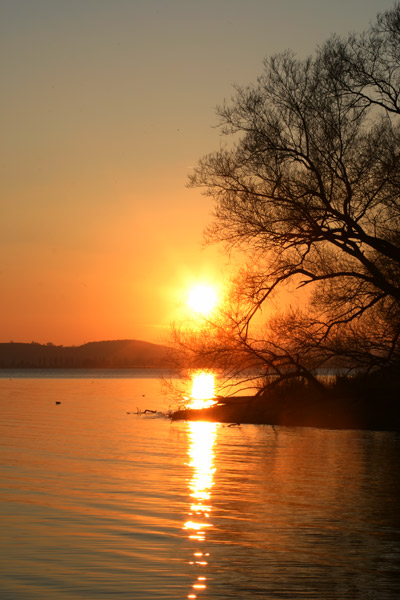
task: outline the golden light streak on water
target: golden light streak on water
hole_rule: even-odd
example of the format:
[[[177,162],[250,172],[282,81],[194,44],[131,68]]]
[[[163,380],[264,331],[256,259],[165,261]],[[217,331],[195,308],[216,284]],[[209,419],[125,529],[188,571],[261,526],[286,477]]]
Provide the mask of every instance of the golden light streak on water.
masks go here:
[[[183,529],[187,530],[189,539],[204,545],[206,539],[206,532],[210,530],[213,525],[209,518],[212,512],[211,492],[214,482],[215,471],[214,460],[214,446],[219,425],[215,423],[203,422],[189,422],[188,426],[189,444],[188,454],[190,459],[188,466],[192,468],[192,474],[189,484],[191,502],[188,514],[191,518],[183,524]],[[210,554],[199,549],[194,554],[195,560],[188,563],[196,567],[203,569],[209,563],[205,559]],[[206,579],[205,575],[199,575],[192,587],[196,590],[206,590]],[[195,595],[189,595],[188,598],[195,598]]]
[[[215,377],[214,373],[201,370],[197,370],[192,375],[192,382],[191,401],[187,408],[198,409],[206,408],[216,403],[215,396]]]

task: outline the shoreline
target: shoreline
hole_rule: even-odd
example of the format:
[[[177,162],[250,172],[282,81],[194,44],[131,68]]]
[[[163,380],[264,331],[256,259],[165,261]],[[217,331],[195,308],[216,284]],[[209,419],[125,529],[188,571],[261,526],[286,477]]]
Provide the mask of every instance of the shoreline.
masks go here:
[[[400,403],[397,397],[391,396],[375,398],[373,403],[367,398],[361,398],[335,397],[330,394],[316,397],[311,394],[308,398],[273,394],[269,397],[253,396],[244,396],[218,399],[218,404],[211,407],[202,409],[195,409],[185,408],[174,411],[170,415],[171,420],[204,421],[241,424],[254,424],[276,426],[299,427],[310,427],[341,430],[347,429],[400,432]]]

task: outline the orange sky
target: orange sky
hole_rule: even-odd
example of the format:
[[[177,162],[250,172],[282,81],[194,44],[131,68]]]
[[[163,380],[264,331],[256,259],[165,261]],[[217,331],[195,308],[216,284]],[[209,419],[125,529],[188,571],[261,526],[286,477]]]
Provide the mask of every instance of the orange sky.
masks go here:
[[[132,338],[163,342],[169,322],[179,317],[179,305],[190,283],[222,280],[226,260],[214,249],[201,250],[201,233],[208,221],[212,203],[197,191],[185,188],[188,171],[202,155],[219,147],[219,134],[215,127],[215,106],[232,95],[232,84],[253,82],[262,69],[262,57],[291,47],[303,57],[332,32],[342,33],[365,28],[377,12],[393,6],[387,0],[302,0],[204,0],[200,2],[188,0],[34,0],[2,1],[0,8],[0,49],[2,78],[0,176],[0,341],[50,342],[67,345],[96,340]]]

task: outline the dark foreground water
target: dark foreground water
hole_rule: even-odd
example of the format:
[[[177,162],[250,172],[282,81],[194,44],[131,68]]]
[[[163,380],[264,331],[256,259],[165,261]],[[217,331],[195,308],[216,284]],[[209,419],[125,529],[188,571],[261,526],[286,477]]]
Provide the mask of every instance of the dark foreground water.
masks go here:
[[[391,433],[279,428],[256,426],[229,427],[215,424],[171,422],[161,418],[138,417],[130,413],[139,409],[167,410],[168,402],[161,396],[159,381],[148,372],[108,378],[106,373],[85,373],[86,377],[46,378],[48,377],[16,378],[12,372],[0,380],[0,560],[0,599],[5,600],[198,599],[209,600],[237,598],[250,599],[382,600],[400,598],[400,435]]]

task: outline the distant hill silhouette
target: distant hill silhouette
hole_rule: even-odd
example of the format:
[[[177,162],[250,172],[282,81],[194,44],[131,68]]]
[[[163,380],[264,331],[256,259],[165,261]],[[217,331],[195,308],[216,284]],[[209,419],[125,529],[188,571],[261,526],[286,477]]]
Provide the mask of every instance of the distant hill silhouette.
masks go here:
[[[80,346],[56,346],[52,344],[43,345],[38,343],[0,343],[0,368],[118,368],[141,367],[162,367],[168,365],[168,347],[138,340],[118,340],[114,341],[91,342]]]

